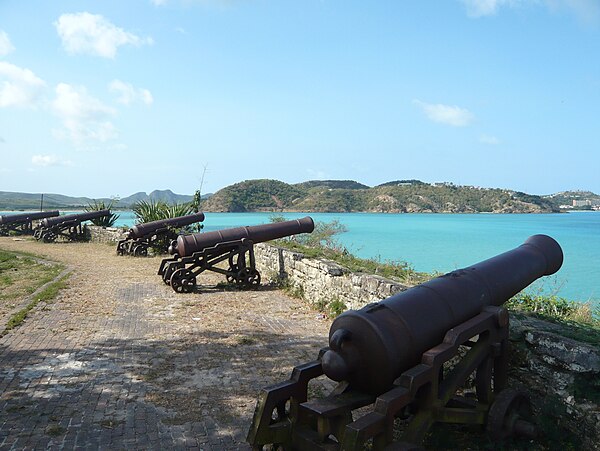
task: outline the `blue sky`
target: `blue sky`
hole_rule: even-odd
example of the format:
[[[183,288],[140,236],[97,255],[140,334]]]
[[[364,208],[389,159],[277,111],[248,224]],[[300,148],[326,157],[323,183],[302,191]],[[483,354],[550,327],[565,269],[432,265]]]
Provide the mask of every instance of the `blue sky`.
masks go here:
[[[1,0],[0,9],[0,190],[108,197],[166,188],[187,195],[198,189],[206,167],[202,191],[206,193],[245,179],[272,178],[292,183],[315,179],[353,179],[371,186],[397,179],[420,179],[427,182],[449,181],[457,184],[507,188],[541,195],[575,188],[600,193],[600,0],[438,0],[434,1],[268,0],[117,0],[87,1]]]

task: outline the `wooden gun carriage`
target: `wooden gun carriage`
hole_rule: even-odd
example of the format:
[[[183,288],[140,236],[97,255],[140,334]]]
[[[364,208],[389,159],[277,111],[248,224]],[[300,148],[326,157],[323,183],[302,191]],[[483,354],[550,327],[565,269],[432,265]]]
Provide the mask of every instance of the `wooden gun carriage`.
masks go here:
[[[273,449],[298,450],[362,450],[367,443],[373,449],[419,449],[426,434],[434,423],[458,423],[485,427],[494,441],[499,441],[514,435],[534,437],[536,430],[531,421],[531,410],[527,393],[507,388],[508,340],[508,312],[501,305],[541,276],[554,274],[562,266],[563,254],[558,243],[546,235],[534,235],[517,248],[466,268],[457,270],[355,311],[347,311],[334,320],[329,332],[329,347],[323,349],[317,360],[295,367],[290,380],[262,389],[246,441],[256,450],[273,445]],[[328,397],[308,400],[309,381],[324,375],[339,384]],[[394,425],[400,417],[407,425],[399,437]]]
[[[168,251],[175,257],[162,260],[158,273],[166,284],[170,285],[175,292],[191,292],[195,290],[197,276],[207,270],[225,275],[228,282],[244,287],[260,286],[260,274],[256,268],[254,253],[254,244],[302,233],[311,233],[314,229],[314,221],[308,216],[300,219],[269,224],[242,227],[209,232],[186,235],[180,235]],[[225,269],[217,266],[226,260],[229,266]]]
[[[112,215],[109,209],[96,211],[66,215],[43,219],[34,233],[34,237],[38,240],[45,242],[54,242],[60,235],[69,241],[82,241],[86,239],[84,223],[87,221]]]
[[[138,224],[129,229],[128,233],[125,239],[121,240],[117,243],[117,254],[121,255],[148,256],[148,248],[152,247],[161,252],[166,253],[171,242],[177,239],[178,234],[176,229],[184,227],[204,220],[205,216],[202,212],[193,214]]]
[[[22,234],[33,234],[33,221],[39,221],[45,218],[47,218],[59,216],[59,210],[52,210],[54,211],[30,212],[7,215],[0,216],[0,236],[7,235],[11,232],[21,235]]]

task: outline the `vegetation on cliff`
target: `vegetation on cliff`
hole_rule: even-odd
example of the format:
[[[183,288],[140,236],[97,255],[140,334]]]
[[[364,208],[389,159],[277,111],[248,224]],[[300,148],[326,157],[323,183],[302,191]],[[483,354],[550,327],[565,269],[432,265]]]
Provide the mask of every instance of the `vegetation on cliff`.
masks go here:
[[[261,179],[246,181],[229,186],[219,191],[203,202],[202,209],[206,211],[240,212],[249,211],[365,212],[437,212],[460,213],[490,212],[499,213],[523,213],[558,212],[558,207],[552,200],[511,190],[482,188],[469,186],[459,186],[449,183],[430,184],[415,180],[401,180],[387,183],[371,188],[353,181],[310,181],[292,185],[276,180]]]

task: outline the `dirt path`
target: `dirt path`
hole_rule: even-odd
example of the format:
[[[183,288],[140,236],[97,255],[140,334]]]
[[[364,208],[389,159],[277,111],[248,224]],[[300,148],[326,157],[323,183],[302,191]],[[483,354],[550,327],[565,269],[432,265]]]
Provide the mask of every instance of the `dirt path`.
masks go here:
[[[319,349],[326,345],[329,323],[301,302],[267,286],[255,291],[229,291],[206,289],[194,294],[176,294],[155,274],[161,258],[116,257],[114,246],[94,243],[63,243],[47,244],[0,237],[0,248],[34,253],[73,268],[68,285],[51,304],[38,306],[21,326],[0,339],[0,449],[86,448],[91,449],[248,449],[244,441],[260,388],[287,379],[293,366],[315,359]],[[203,273],[198,282],[207,285],[223,281],[221,276]]]

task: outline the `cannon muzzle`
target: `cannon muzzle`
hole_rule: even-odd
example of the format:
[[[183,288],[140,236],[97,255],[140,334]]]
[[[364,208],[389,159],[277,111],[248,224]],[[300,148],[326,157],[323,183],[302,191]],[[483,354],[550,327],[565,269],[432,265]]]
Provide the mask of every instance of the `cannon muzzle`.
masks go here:
[[[50,218],[42,219],[42,227],[49,228],[66,222],[73,221],[77,221],[81,222],[111,215],[111,211],[107,209],[105,210],[101,210],[90,212],[59,216]]]
[[[560,245],[553,239],[545,235],[533,235],[519,247],[463,269],[456,270],[356,311],[347,311],[335,319],[330,329],[329,338],[330,349],[324,354],[321,361],[324,373],[333,380],[349,382],[352,387],[377,396],[389,389],[402,372],[418,364],[423,353],[442,342],[446,332],[480,313],[487,306],[500,306],[541,276],[553,274],[559,270],[563,261],[563,255]]]
[[[202,212],[199,212],[194,214],[154,221],[136,225],[129,229],[127,239],[138,239],[151,234],[160,229],[169,227],[174,228],[180,228],[197,222],[201,222],[206,218]]]
[[[59,216],[59,210],[53,210],[55,211],[31,212],[21,213],[17,214],[5,215],[0,216],[0,225],[11,224],[30,221]]]
[[[182,257],[188,256],[203,249],[214,246],[219,243],[237,241],[245,238],[255,243],[259,243],[301,233],[311,233],[314,229],[314,223],[311,217],[308,216],[300,219],[262,225],[241,227],[209,232],[186,235],[182,235],[178,237],[176,242],[169,247],[169,251],[172,255],[176,254]]]

